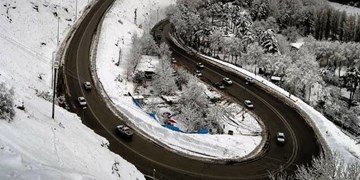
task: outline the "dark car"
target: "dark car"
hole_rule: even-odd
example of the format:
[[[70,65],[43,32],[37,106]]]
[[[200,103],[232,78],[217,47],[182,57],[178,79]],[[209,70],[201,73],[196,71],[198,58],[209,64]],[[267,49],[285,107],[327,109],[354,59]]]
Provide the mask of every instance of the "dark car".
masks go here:
[[[123,125],[118,125],[116,128],[116,130],[117,134],[118,134],[123,137],[126,138],[132,138],[134,132],[127,126]]]
[[[222,82],[219,82],[215,83],[215,86],[220,89],[225,89],[225,87],[223,83]]]

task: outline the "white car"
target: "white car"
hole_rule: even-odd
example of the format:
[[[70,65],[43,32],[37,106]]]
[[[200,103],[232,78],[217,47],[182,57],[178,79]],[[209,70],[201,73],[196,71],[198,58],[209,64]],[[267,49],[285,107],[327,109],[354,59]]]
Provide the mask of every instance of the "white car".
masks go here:
[[[92,88],[91,83],[88,81],[86,81],[83,83],[85,90],[91,90]]]
[[[87,104],[86,99],[85,98],[81,96],[82,97],[78,97],[78,101],[81,106],[86,106]]]
[[[276,138],[277,142],[277,143],[282,144],[286,143],[285,142],[285,136],[283,132],[278,132],[277,135],[277,140]]]
[[[134,132],[127,126],[123,125],[118,125],[116,128],[116,132],[121,136],[127,138],[132,138]]]
[[[171,58],[171,62],[172,64],[176,64],[177,62],[175,58]]]
[[[195,76],[198,77],[202,77],[202,74],[200,70],[195,70],[194,73]]]
[[[224,77],[223,80],[224,84],[228,85],[232,85],[233,81],[232,83],[232,80],[228,79],[230,78]]]
[[[255,80],[254,79],[250,77],[246,77],[245,79],[247,84],[249,83],[250,84],[254,84],[255,82]]]
[[[204,66],[200,61],[198,64],[197,62],[197,66],[199,69],[203,69],[204,67]]]
[[[245,100],[244,103],[247,108],[252,109],[254,108],[254,106],[250,100]]]

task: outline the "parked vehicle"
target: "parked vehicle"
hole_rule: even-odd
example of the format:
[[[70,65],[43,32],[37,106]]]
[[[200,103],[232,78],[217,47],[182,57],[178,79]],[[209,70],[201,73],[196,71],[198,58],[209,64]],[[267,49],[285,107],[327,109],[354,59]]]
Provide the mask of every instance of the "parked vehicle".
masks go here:
[[[86,91],[87,89],[88,91],[92,89],[91,83],[89,81],[85,81],[83,84],[83,85]]]
[[[247,84],[254,84],[255,82],[255,80],[254,79],[250,77],[246,77],[245,79]]]
[[[118,125],[116,128],[116,133],[125,138],[132,138],[134,132],[127,126],[123,125]]]
[[[251,109],[255,108],[254,107],[253,103],[249,100],[245,100],[244,103],[247,108]]]
[[[82,106],[86,106],[87,104],[86,99],[85,98],[81,96],[82,97],[78,97],[78,103]]]
[[[278,131],[276,140],[278,144],[284,144],[285,142],[285,134],[283,132],[279,132]]]
[[[232,85],[233,81],[232,83],[232,80],[228,79],[230,78],[224,77],[223,80],[224,84],[228,85]]]

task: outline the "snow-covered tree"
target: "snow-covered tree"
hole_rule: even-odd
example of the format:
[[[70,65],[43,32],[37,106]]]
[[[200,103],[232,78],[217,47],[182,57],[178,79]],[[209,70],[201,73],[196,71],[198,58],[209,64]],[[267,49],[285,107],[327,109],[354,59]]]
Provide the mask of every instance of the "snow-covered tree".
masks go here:
[[[138,66],[140,62],[142,57],[141,53],[142,51],[142,47],[139,38],[138,39],[136,32],[132,37],[132,47],[130,51],[129,58],[128,56],[126,67],[127,70],[126,75],[128,80],[134,74],[136,69]]]
[[[8,89],[5,84],[6,83],[0,83],[0,119],[7,120],[8,122],[12,121],[14,116],[15,116],[14,105],[13,99],[14,97],[14,90],[12,89]]]
[[[278,53],[279,51],[277,39],[275,38],[275,34],[273,30],[269,29],[265,31],[260,35],[259,40],[260,45],[262,46],[265,51],[265,52],[272,53]]]
[[[145,33],[144,33],[140,40],[141,45],[142,49],[142,50],[141,54],[146,55],[156,55],[157,53],[158,47],[155,41],[151,35],[147,32]]]
[[[209,121],[209,127],[217,130],[218,133],[223,133],[224,130],[223,129],[220,123],[219,123],[224,116],[226,111],[224,107],[215,105],[215,106],[210,107],[207,116],[207,121]]]
[[[161,58],[166,59],[170,59],[171,57],[172,52],[171,51],[169,48],[169,46],[164,42],[162,43],[161,43],[158,49],[158,53]]]
[[[354,97],[354,95],[360,83],[360,72],[358,68],[356,67],[350,67],[352,68],[348,68],[344,77],[343,78],[343,85],[349,92],[350,90],[350,95],[348,105],[349,109],[351,106],[351,104]]]
[[[272,180],[288,180],[292,179],[305,180],[313,180],[317,179],[322,180],[354,180],[359,178],[360,170],[360,164],[355,161],[350,162],[346,162],[342,156],[337,153],[333,153],[326,156],[322,153],[318,156],[320,157],[313,158],[311,165],[304,165],[298,166],[294,176],[288,176],[285,172],[281,172],[277,174],[270,174],[269,177]]]
[[[180,68],[177,69],[177,75],[176,84],[178,85],[179,89],[182,89],[182,87],[187,85],[190,79],[194,78],[193,77],[188,71],[180,67]]]
[[[346,162],[339,154],[335,153],[325,156],[324,154],[320,154],[318,158],[314,158],[310,166],[305,166],[303,165],[299,167],[295,174],[296,178],[302,180],[316,179],[337,180],[344,180],[357,179],[360,173],[360,164],[356,162]]]
[[[154,88],[155,92],[161,95],[170,95],[174,93],[177,88],[174,77],[172,76],[173,70],[170,64],[169,60],[164,59],[160,59],[160,61],[159,65],[156,70],[156,73],[153,78],[152,85]]]
[[[257,43],[253,43],[249,45],[248,45],[246,49],[246,53],[243,54],[243,57],[244,63],[251,64],[255,64],[255,65],[261,60],[264,53],[264,51],[262,47]]]
[[[268,5],[267,0],[255,0],[252,2],[252,6],[250,10],[250,13],[253,19],[262,20],[262,19],[266,19],[269,15],[269,10],[270,12]]]

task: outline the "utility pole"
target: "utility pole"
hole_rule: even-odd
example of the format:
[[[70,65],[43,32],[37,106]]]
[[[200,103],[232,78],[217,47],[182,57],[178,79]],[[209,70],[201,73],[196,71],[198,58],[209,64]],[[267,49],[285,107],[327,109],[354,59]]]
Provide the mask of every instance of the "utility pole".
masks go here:
[[[54,72],[53,85],[54,83],[53,88],[53,99],[52,114],[52,119],[54,119],[55,109],[55,105],[56,89],[56,79],[58,66],[57,62],[55,62],[53,68],[54,68]]]
[[[134,24],[137,25],[137,8],[135,8],[134,15]]]
[[[57,29],[57,47],[59,44],[59,38],[60,28],[60,24],[59,20],[60,22],[60,18],[58,15],[58,19],[56,20],[58,20]]]
[[[53,85],[54,73],[54,67],[55,55],[55,51],[53,51],[52,54],[52,63],[51,66],[52,74],[51,78],[52,76],[51,83],[51,89],[55,88],[54,87]]]

